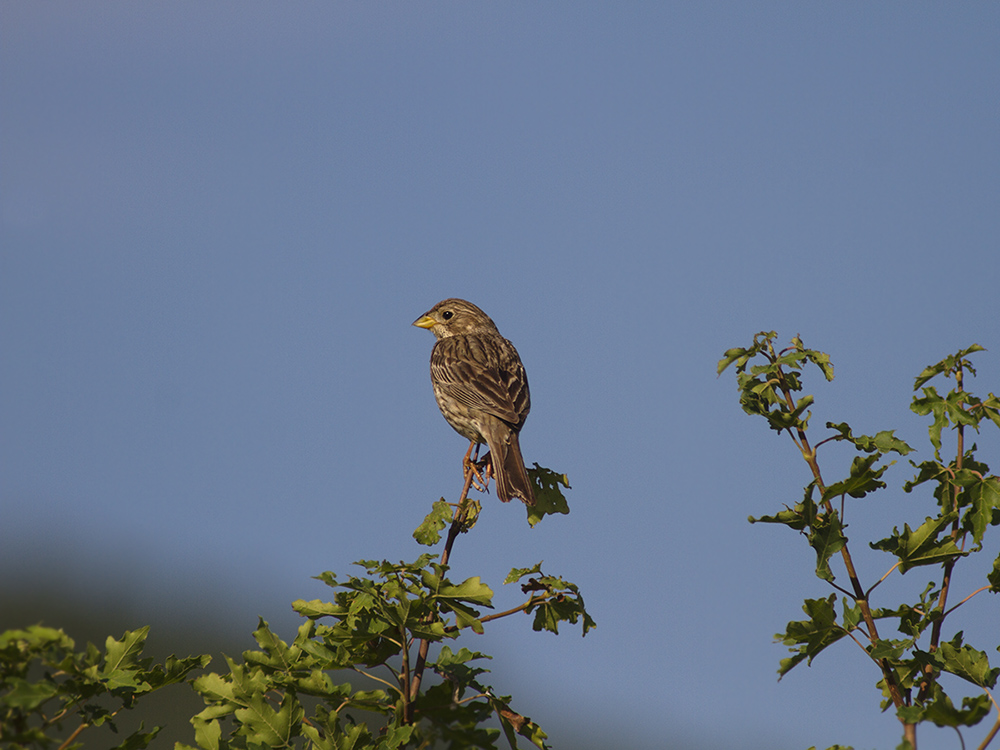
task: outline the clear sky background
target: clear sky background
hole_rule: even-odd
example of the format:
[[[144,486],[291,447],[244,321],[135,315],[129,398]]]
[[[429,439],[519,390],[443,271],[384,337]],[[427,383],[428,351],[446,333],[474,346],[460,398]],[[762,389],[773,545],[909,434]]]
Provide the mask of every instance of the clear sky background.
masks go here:
[[[492,679],[565,750],[568,737],[628,735],[628,747],[895,747],[900,737],[896,719],[878,713],[875,670],[847,643],[777,683],[782,647],[771,640],[808,597],[826,596],[805,543],[783,528],[750,526],[745,519],[796,501],[809,477],[791,442],[741,413],[732,374],[714,375],[721,353],[768,328],[830,353],[838,370],[831,386],[810,375],[815,428],[845,419],[860,433],[892,428],[928,457],[925,422],[907,410],[914,376],[925,366],[978,341],[979,393],[1000,390],[1000,5],[983,3],[541,3],[7,2],[0,5],[0,420],[0,548],[6,577],[32,573],[72,587],[96,607],[107,595],[127,598],[137,621],[206,616],[248,635],[260,614],[290,638],[296,621],[288,602],[328,594],[311,576],[365,558],[412,559],[424,551],[409,536],[436,498],[457,495],[465,443],[438,414],[428,377],[432,335],[409,324],[440,299],[457,295],[479,304],[518,347],[531,381],[533,410],[521,437],[525,458],[569,475],[571,513],[528,529],[521,506],[485,498],[481,523],[455,545],[455,578],[481,574],[508,607],[521,597],[499,585],[508,569],[536,563],[579,584],[599,628],[586,637],[532,633],[529,620],[505,620],[468,644],[495,656]],[[863,575],[876,579],[891,563],[862,544],[929,513],[928,495],[897,490],[913,474],[905,461],[889,474],[890,499],[860,507],[851,519]],[[996,601],[978,596],[965,615],[967,634],[981,625],[995,641]],[[996,472],[998,439],[985,432],[978,442]],[[828,478],[845,471],[850,454],[829,452]],[[929,578],[916,573],[894,583],[919,590]]]

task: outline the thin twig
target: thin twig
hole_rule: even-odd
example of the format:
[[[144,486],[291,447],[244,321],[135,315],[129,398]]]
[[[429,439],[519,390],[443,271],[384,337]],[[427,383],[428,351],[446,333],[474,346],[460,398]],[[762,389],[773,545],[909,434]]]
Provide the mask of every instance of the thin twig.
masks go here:
[[[999,718],[986,737],[976,750],[985,750],[1000,730],[1000,720]]]
[[[82,731],[91,725],[85,722],[80,724],[68,738],[59,746],[58,750],[66,750],[74,741]]]
[[[400,690],[399,685],[394,685],[388,681],[378,677],[355,666],[351,666],[351,670],[356,672],[364,676],[381,683],[393,690],[398,691]]]
[[[946,616],[966,602],[973,597],[982,591],[990,589],[990,586],[983,586],[970,594],[961,601],[952,607],[947,610],[942,616],[942,618]]]
[[[495,613],[479,618],[479,622],[483,623],[492,621],[524,611],[534,605],[543,603],[553,597],[548,594],[543,596],[533,597],[527,602],[517,607],[507,610],[503,612]],[[451,625],[445,628],[445,632],[457,632],[460,628],[456,625]]]
[[[832,581],[828,581],[829,585],[834,588],[846,595],[852,598],[856,598],[854,592],[847,589],[839,585]]]
[[[1000,718],[998,718],[991,730],[984,739],[977,749],[978,750],[985,750],[990,743],[1000,730]],[[1000,716],[1000,707],[991,692],[987,688],[982,688],[987,695]]]
[[[486,698],[490,697],[487,693],[480,693],[475,695],[455,701],[455,705],[460,705],[481,698]]]
[[[901,561],[898,561],[875,583],[865,592],[867,598],[875,588],[887,579],[887,578],[901,563]]]

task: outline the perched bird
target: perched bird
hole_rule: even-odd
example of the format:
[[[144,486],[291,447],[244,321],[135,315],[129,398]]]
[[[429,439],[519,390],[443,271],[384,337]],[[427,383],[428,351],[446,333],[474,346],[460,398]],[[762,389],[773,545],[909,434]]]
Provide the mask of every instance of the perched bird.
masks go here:
[[[471,441],[467,457],[475,444],[485,444],[489,447],[499,500],[507,502],[516,496],[529,506],[535,504],[534,494],[519,447],[518,436],[530,409],[530,396],[525,370],[514,346],[500,334],[492,320],[475,305],[460,299],[447,299],[440,302],[412,324],[430,330],[437,338],[430,359],[431,380],[438,405],[444,417],[457,432]]]

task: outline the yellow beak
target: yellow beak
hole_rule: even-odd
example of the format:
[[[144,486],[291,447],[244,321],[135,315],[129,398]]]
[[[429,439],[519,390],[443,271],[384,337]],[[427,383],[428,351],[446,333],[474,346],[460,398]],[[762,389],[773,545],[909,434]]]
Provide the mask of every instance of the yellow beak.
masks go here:
[[[429,316],[425,315],[420,318],[413,323],[413,325],[422,328],[429,329],[438,323],[434,319]]]

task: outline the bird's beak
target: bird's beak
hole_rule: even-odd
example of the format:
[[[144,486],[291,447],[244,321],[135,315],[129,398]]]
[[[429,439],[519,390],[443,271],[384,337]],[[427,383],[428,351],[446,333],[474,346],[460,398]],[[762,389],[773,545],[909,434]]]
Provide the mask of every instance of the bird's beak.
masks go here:
[[[424,315],[413,323],[413,325],[422,328],[429,329],[438,323],[434,319],[427,315]]]

